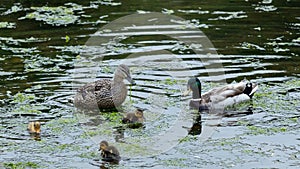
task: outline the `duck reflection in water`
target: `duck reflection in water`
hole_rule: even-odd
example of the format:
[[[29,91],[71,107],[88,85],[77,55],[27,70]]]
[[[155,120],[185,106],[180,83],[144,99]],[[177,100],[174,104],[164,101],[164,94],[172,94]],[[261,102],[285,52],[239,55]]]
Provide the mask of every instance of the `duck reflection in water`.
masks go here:
[[[197,114],[195,118],[194,116],[194,119],[192,127],[188,130],[188,134],[193,135],[200,135],[202,131],[202,126],[201,115],[199,112],[198,116]]]

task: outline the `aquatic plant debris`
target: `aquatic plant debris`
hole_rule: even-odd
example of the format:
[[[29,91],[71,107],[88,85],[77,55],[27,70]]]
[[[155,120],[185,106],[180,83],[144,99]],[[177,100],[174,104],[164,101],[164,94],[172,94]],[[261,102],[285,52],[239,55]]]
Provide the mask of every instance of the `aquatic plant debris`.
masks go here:
[[[8,29],[16,28],[16,24],[11,22],[0,22],[0,28],[10,28]]]
[[[81,6],[77,5],[73,5],[70,7],[61,6],[55,7],[49,7],[45,6],[41,7],[31,7],[30,9],[35,11],[33,12],[29,13],[25,16],[18,19],[20,20],[25,19],[34,19],[38,21],[42,21],[47,24],[54,26],[65,26],[76,23],[79,19],[80,17],[76,15],[75,16],[75,11],[82,11],[83,8]]]
[[[21,0],[21,4],[15,4],[13,0],[3,0],[0,9],[1,22],[13,23],[15,28],[1,28],[0,46],[1,50],[0,65],[1,84],[0,101],[1,120],[0,131],[0,168],[101,168],[90,164],[94,162],[100,165],[99,142],[103,137],[118,147],[123,159],[119,165],[103,164],[107,168],[238,168],[295,168],[299,167],[300,99],[299,83],[288,83],[287,80],[300,77],[299,62],[299,32],[300,24],[299,7],[296,0],[278,1],[271,0],[249,1],[186,1],[186,5],[178,1],[160,1],[156,3],[145,1],[137,3],[133,1],[107,0],[73,1],[74,0],[48,1]],[[188,98],[179,100],[181,90],[186,89],[186,81],[189,76],[197,76],[203,83],[203,92],[221,84],[216,82],[210,82],[215,78],[225,79],[229,83],[247,78],[259,83],[260,86],[252,101],[226,108],[229,116],[222,117],[212,136],[204,142],[201,138],[208,132],[204,127],[201,134],[195,133],[178,139],[178,144],[162,153],[154,151],[150,147],[167,147],[171,142],[163,142],[157,146],[148,140],[169,130],[177,121],[176,115],[181,111],[169,108],[181,105],[186,113],[198,115],[197,110],[192,112],[188,109]],[[137,107],[145,109],[146,124],[140,129],[119,129],[121,115],[112,114],[107,117],[102,113],[94,114],[76,114],[71,98],[78,87],[99,78],[112,78],[114,65],[126,63],[137,71],[132,73],[137,85],[128,86],[128,96],[121,112],[131,112]],[[23,20],[17,19],[37,11],[29,7],[39,7],[45,6],[52,7],[62,6],[74,9],[73,14],[79,17],[74,24],[52,26],[45,21],[27,18]],[[185,19],[173,19],[171,25],[177,25],[174,29],[168,24],[159,24],[160,17],[143,18],[156,11],[161,14],[163,8],[174,11],[173,16],[177,15]],[[34,141],[26,130],[28,121],[42,120],[41,141]],[[141,15],[122,30],[122,24],[110,28],[110,24],[123,16],[129,16],[137,11]],[[228,18],[232,13],[211,14],[215,11],[234,12],[243,11],[247,18],[234,18],[227,20],[218,17]],[[206,53],[206,47],[201,39],[206,35],[214,46],[208,50],[217,50],[218,55]],[[215,124],[208,115],[203,114],[200,120],[203,127]],[[224,77],[209,75],[222,69],[226,72]],[[223,65],[219,70],[208,67],[219,62]],[[274,6],[276,11],[264,11],[263,6]],[[22,95],[33,98],[21,103]],[[177,125],[185,130],[189,130],[190,125]],[[115,43],[103,42],[106,38],[115,40]],[[242,114],[250,107],[253,114]],[[88,39],[94,39],[93,43],[86,43]],[[198,122],[194,119],[184,116],[184,118]],[[193,50],[205,53],[198,55]],[[136,24],[138,19],[142,19],[140,24]],[[39,165],[34,167],[30,162]],[[183,40],[189,43],[179,43]],[[174,129],[174,134],[180,133]],[[167,140],[172,137],[162,137]],[[200,43],[195,43],[198,38]]]

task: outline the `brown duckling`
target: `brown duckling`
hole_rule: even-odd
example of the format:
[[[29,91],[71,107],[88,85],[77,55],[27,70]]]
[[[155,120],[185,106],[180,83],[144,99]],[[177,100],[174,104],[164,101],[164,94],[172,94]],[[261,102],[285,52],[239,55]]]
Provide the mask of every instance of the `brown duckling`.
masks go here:
[[[29,122],[28,127],[29,128],[27,128],[30,134],[40,134],[41,130],[41,125],[39,121],[35,121],[33,122]]]
[[[118,163],[119,162],[121,158],[119,152],[116,147],[112,146],[109,146],[108,142],[104,140],[100,142],[100,146],[99,151],[101,151],[101,156],[103,161],[110,162]]]
[[[145,119],[143,115],[143,110],[138,108],[134,113],[127,113],[126,115],[122,120],[123,123],[143,123]]]

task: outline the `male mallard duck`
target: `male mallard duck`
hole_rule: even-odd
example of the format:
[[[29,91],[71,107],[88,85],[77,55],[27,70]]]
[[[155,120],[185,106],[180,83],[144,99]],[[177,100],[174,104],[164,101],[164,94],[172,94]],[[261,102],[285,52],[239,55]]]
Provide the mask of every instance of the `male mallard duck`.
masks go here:
[[[119,152],[116,147],[112,146],[109,146],[108,142],[104,140],[100,142],[100,146],[99,151],[101,151],[101,156],[103,161],[110,162],[119,162],[121,158]]]
[[[127,113],[122,120],[123,123],[143,123],[145,119],[143,115],[143,111],[142,109],[138,109],[133,113]]]
[[[120,64],[115,71],[113,79],[103,79],[95,81],[96,82],[89,83],[79,88],[75,96],[74,101],[75,106],[79,108],[88,109],[97,109],[95,108],[104,109],[109,109],[114,108],[122,104],[126,98],[127,96],[127,88],[124,82],[123,83],[124,78],[132,84],[134,84],[134,82],[132,78],[131,77],[129,68],[125,65],[124,64]]]
[[[220,87],[215,88],[201,95],[201,83],[199,79],[197,78],[190,78],[187,85],[187,90],[183,95],[185,96],[189,94],[192,90],[192,99],[189,106],[199,108],[199,111],[206,110],[211,108],[222,109],[228,106],[245,101],[249,100],[251,99],[258,88],[258,85],[253,83],[248,83],[242,82],[235,84],[230,84]]]
[[[40,134],[41,130],[41,128],[40,130],[41,126],[40,122],[36,121],[34,122],[29,122],[28,127],[29,128],[27,128],[30,134]]]

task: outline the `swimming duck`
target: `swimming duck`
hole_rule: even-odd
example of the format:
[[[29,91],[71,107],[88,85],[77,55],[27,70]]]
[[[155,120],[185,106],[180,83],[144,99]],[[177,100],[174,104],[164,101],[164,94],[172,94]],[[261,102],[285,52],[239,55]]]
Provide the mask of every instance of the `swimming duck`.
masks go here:
[[[130,70],[129,70],[128,66],[124,65],[125,64],[120,64],[115,71],[113,79],[103,79],[95,81],[96,82],[89,83],[83,86],[78,89],[74,99],[74,103],[77,108],[90,109],[111,109],[121,105],[123,103],[127,96],[127,88],[123,80],[125,79],[132,84],[134,84],[134,82],[130,74]]]
[[[121,158],[120,155],[120,154],[116,147],[112,146],[109,146],[108,142],[104,140],[100,142],[100,146],[99,151],[101,151],[101,156],[103,161],[110,162],[119,162]]]
[[[143,123],[145,119],[143,115],[143,110],[141,109],[135,109],[137,110],[133,113],[128,113],[123,117],[122,122],[125,123]]]
[[[187,92],[186,90],[183,95],[185,96],[192,92],[192,98],[190,102],[190,106],[195,108],[199,108],[199,111],[214,109],[224,109],[225,107],[233,105],[242,102],[252,99],[252,98],[254,94],[258,88],[258,85],[253,83],[248,83],[242,82],[235,84],[230,84],[223,86],[211,89],[211,90],[201,95],[201,83],[199,79],[197,78],[192,78],[188,80],[187,88]]]
[[[29,128],[27,128],[30,134],[40,134],[41,130],[41,128],[40,130],[41,126],[40,122],[36,121],[34,122],[29,122],[28,127]]]

